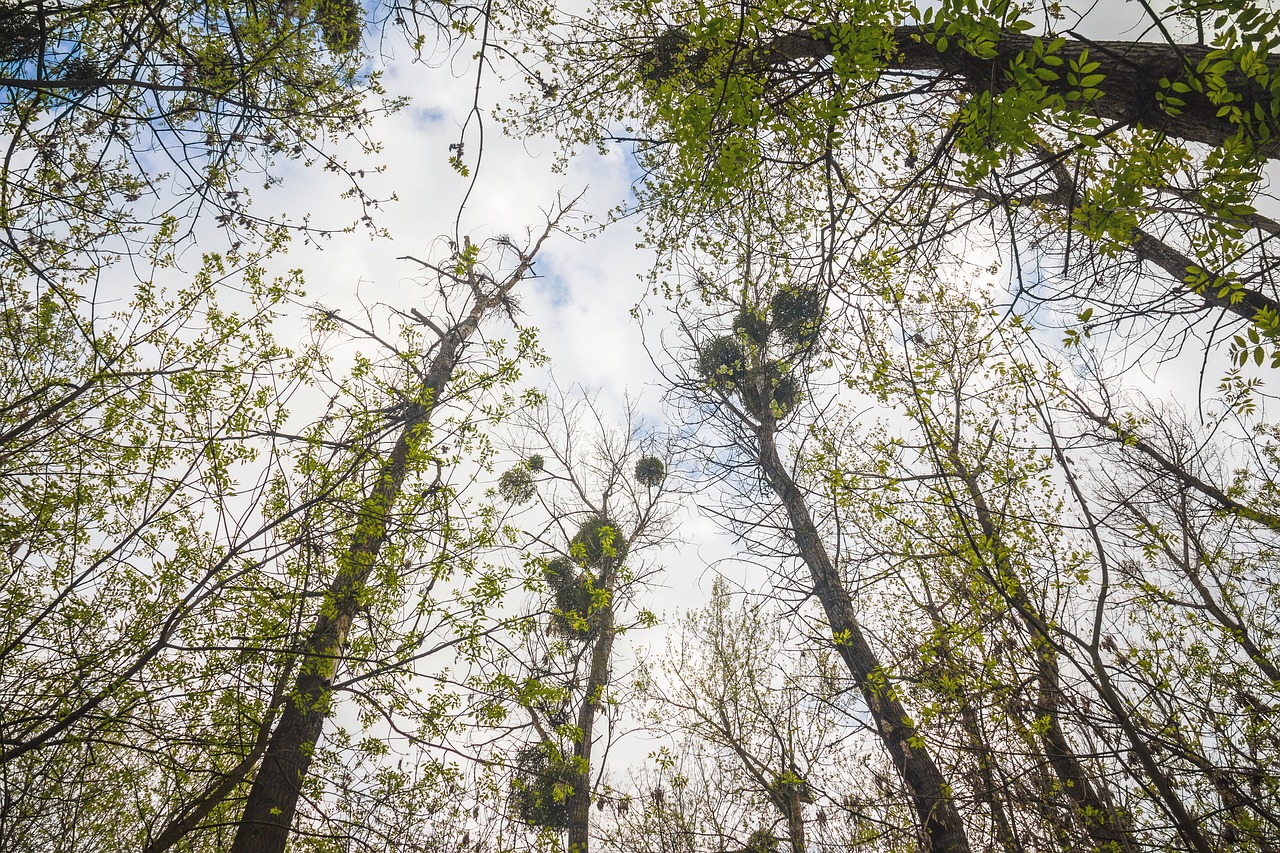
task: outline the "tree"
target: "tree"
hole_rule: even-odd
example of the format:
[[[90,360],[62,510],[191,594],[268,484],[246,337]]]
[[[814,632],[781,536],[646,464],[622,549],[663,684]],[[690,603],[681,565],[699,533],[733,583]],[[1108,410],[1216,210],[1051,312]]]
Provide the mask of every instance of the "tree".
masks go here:
[[[1053,5],[1037,20],[1015,3],[947,3],[924,12],[900,2],[849,4],[818,12],[768,2],[676,8],[665,4],[620,4],[588,20],[570,19],[563,34],[551,32],[541,103],[534,98],[534,129],[554,129],[571,144],[609,138],[625,120],[642,165],[639,207],[652,216],[651,242],[679,256],[695,245],[722,256],[737,254],[744,244],[854,299],[867,296],[847,272],[859,258],[943,269],[970,264],[967,239],[1000,246],[1017,308],[1060,303],[1062,313],[1041,311],[1042,322],[1095,329],[1107,322],[1158,324],[1181,315],[1249,321],[1267,338],[1241,349],[1272,356],[1278,302],[1271,280],[1270,242],[1280,228],[1260,210],[1261,170],[1276,154],[1275,48],[1280,22],[1262,3],[1175,3],[1161,16],[1145,5],[1156,41],[1097,41],[1078,34],[1089,19],[1060,23],[1074,13]],[[1199,43],[1179,41],[1176,34],[1198,26]]]
[[[0,415],[0,533],[5,546],[4,581],[0,595],[0,751],[5,769],[0,815],[4,849],[93,849],[118,841],[142,848],[147,827],[170,804],[139,795],[149,788],[183,793],[191,783],[191,766],[224,768],[238,760],[224,739],[253,741],[254,731],[234,714],[241,706],[272,702],[269,676],[262,677],[265,695],[244,695],[227,674],[256,672],[253,662],[237,658],[235,647],[265,642],[290,620],[288,610],[262,598],[262,586],[244,583],[261,565],[294,560],[297,546],[278,534],[306,505],[265,512],[273,497],[272,470],[289,464],[290,449],[256,439],[281,429],[286,409],[316,364],[314,352],[292,352],[273,340],[273,323],[292,282],[270,279],[255,265],[236,277],[248,304],[232,312],[215,301],[208,280],[236,274],[211,255],[188,291],[140,293],[115,315],[86,327],[81,316],[52,295],[13,304],[3,312],[0,365],[8,393]],[[120,814],[137,814],[137,825],[120,827]]]
[[[372,116],[397,104],[379,104],[378,78],[363,71],[364,9],[345,0],[255,6],[161,2],[130,5],[22,0],[8,7],[0,40],[0,85],[6,97],[1,119],[8,142],[0,191],[0,216],[8,275],[63,289],[71,302],[79,279],[92,280],[120,256],[131,256],[156,233],[173,242],[189,236],[197,216],[213,218],[228,233],[227,245],[282,237],[284,224],[260,219],[249,210],[249,192],[240,176],[247,171],[274,183],[273,168],[282,159],[318,160],[356,180],[358,171],[337,160],[331,150],[338,140],[365,134]]]
[[[410,490],[415,482],[420,488],[432,467],[433,421],[442,405],[458,392],[458,380],[491,383],[514,371],[516,363],[500,361],[493,377],[467,377],[463,371],[468,345],[480,332],[482,323],[512,304],[513,290],[530,272],[536,254],[567,210],[563,207],[552,214],[545,229],[523,250],[504,240],[499,246],[514,255],[513,269],[496,277],[479,265],[480,247],[467,243],[458,249],[449,266],[424,265],[439,277],[441,294],[451,304],[439,322],[419,313],[412,316],[436,338],[421,357],[426,367],[411,369],[418,384],[404,393],[393,413],[395,427],[384,450],[374,445],[362,463],[368,477],[337,542],[336,566],[298,649],[289,653],[296,676],[266,744],[230,850],[237,851],[284,850],[325,722],[332,715],[337,675],[347,656],[354,622],[376,596],[379,585],[398,586],[397,568],[387,559],[404,546],[395,539],[434,496],[430,488],[415,498]]]
[[[809,826],[821,813],[820,832],[826,829],[828,809],[834,816],[847,799],[849,780],[842,777],[853,757],[849,741],[857,748],[866,737],[856,713],[844,705],[840,660],[829,648],[813,648],[813,638],[797,636],[788,616],[767,599],[754,601],[748,594],[733,594],[724,578],[715,579],[709,606],[686,614],[677,640],[669,643],[666,656],[644,678],[652,706],[650,727],[677,735],[682,758],[711,771],[720,791],[732,797],[749,816],[739,824],[747,834],[765,831],[797,853],[808,850]],[[764,831],[752,822],[767,814]],[[750,838],[743,834],[735,842],[750,847]],[[716,842],[724,850],[729,838]]]
[[[112,327],[98,323],[88,335],[53,297],[4,315],[5,371],[15,394],[2,411],[0,526],[6,542],[0,665],[0,740],[5,768],[0,808],[4,849],[99,849],[120,844],[138,849],[227,849],[255,778],[269,780],[283,762],[304,752],[308,770],[291,789],[331,798],[321,816],[306,808],[298,823],[303,831],[347,837],[344,815],[360,814],[359,838],[411,836],[433,822],[451,772],[434,758],[385,768],[386,743],[406,732],[420,744],[451,725],[444,694],[422,702],[406,686],[428,658],[471,654],[503,589],[502,576],[478,566],[475,556],[495,532],[444,472],[480,449],[484,425],[515,404],[501,392],[533,355],[534,337],[523,331],[512,351],[499,340],[483,340],[479,324],[497,314],[563,210],[529,248],[489,247],[511,263],[501,279],[487,273],[481,247],[465,244],[437,274],[438,314],[395,315],[399,346],[370,319],[367,334],[388,349],[382,365],[365,356],[334,378],[327,337],[362,324],[323,310],[316,317],[319,341],[292,354],[270,338],[274,315],[291,288],[252,269],[241,281],[254,312],[224,311],[205,280],[173,298],[140,294]],[[361,737],[352,739],[349,720],[319,743],[326,710],[349,696]],[[322,402],[295,426],[285,407],[314,394]],[[332,567],[353,550],[369,559],[336,578]],[[313,739],[303,748],[288,741],[299,732]],[[311,728],[290,724],[305,708]],[[204,275],[223,273],[213,256]],[[341,654],[323,655],[326,638]]]
[[[921,726],[956,726],[978,765],[977,779],[1010,779],[989,789],[995,834],[1019,845],[1106,849],[1175,848],[1206,851],[1237,843],[1269,846],[1256,835],[1273,808],[1264,784],[1244,795],[1247,760],[1223,745],[1225,732],[1249,716],[1231,709],[1216,676],[1228,671],[1230,683],[1255,685],[1268,679],[1264,637],[1273,629],[1242,617],[1260,591],[1242,570],[1253,543],[1270,538],[1267,476],[1250,472],[1251,439],[1198,438],[1167,415],[1149,421],[1162,426],[1152,435],[1141,418],[1099,416],[1050,365],[1034,360],[1022,331],[932,282],[905,290],[898,308],[857,319],[858,339],[841,358],[854,386],[865,388],[902,420],[875,424],[850,420],[835,429],[810,461],[811,470],[825,472],[845,525],[853,563],[895,559],[908,573],[902,590],[912,603],[900,642],[919,662],[902,667],[917,702],[926,701]],[[1244,462],[1236,515],[1206,465],[1218,453]],[[1215,521],[1195,506],[1200,499],[1224,513]],[[993,811],[998,805],[1013,832],[1002,833]],[[1093,427],[1080,434],[1082,412]],[[1016,780],[1034,780],[1030,792]]]
[[[884,663],[883,652],[872,645],[871,636],[821,528],[822,520],[810,506],[810,492],[799,482],[797,470],[784,461],[779,437],[802,401],[804,371],[823,324],[822,300],[786,298],[758,268],[744,284],[741,300],[731,304],[734,320],[730,331],[717,330],[718,318],[693,332],[698,355],[696,371],[684,383],[692,399],[715,413],[716,424],[730,441],[730,459],[750,471],[744,506],[753,507],[769,495],[776,518],[751,515],[736,522],[759,538],[766,523],[773,532],[781,555],[798,558],[808,574],[802,587],[822,605],[830,648],[840,657],[866,705],[877,734],[911,798],[921,842],[934,851],[967,851],[971,847],[955,800],[959,782],[947,778],[903,699],[893,668]],[[800,313],[791,308],[797,303],[806,309]],[[710,288],[703,298],[716,295]]]
[[[1273,548],[1277,526],[1272,469],[1274,427],[1266,422],[1236,421],[1229,407],[1205,426],[1194,426],[1175,410],[1110,411],[1108,421],[1076,392],[1058,398],[1067,415],[1059,436],[1061,453],[1078,442],[1106,442],[1096,464],[1108,467],[1108,474],[1081,484],[1074,494],[1090,520],[1099,560],[1113,570],[1115,590],[1100,591],[1108,608],[1121,595],[1130,603],[1130,622],[1147,642],[1137,643],[1122,635],[1106,634],[1091,651],[1095,663],[1108,651],[1137,686],[1125,692],[1135,728],[1141,731],[1147,748],[1185,800],[1208,845],[1239,844],[1271,849],[1267,834],[1276,827],[1275,785],[1264,765],[1276,742],[1262,739],[1254,714],[1270,703],[1261,696],[1275,693],[1274,623],[1256,615],[1268,611],[1272,585],[1254,572]],[[1217,815],[1202,806],[1196,815],[1196,804],[1217,801]],[[1063,434],[1072,423],[1078,431],[1073,438]],[[1067,418],[1083,415],[1084,424]]]
[[[516,818],[534,828],[566,833],[568,850],[587,853],[592,839],[592,802],[602,806],[611,798],[603,784],[606,757],[615,738],[616,713],[626,686],[616,685],[617,639],[635,628],[653,626],[656,617],[642,607],[628,617],[658,570],[645,566],[644,555],[670,537],[674,511],[668,472],[674,461],[659,437],[644,428],[634,410],[626,410],[623,428],[610,427],[594,398],[560,395],[530,411],[516,440],[522,460],[499,476],[498,491],[516,506],[537,500],[536,506],[519,514],[527,541],[523,562],[533,570],[530,581],[539,591],[535,616],[524,624],[525,661],[503,657],[484,689],[519,709],[526,741],[516,752],[511,804]]]
[[[1266,752],[1249,709],[1268,706],[1271,620],[1251,618],[1251,601],[1269,598],[1252,572],[1276,529],[1268,450],[1250,449],[1254,436],[1189,442],[1169,418],[1097,412],[1029,344],[1029,330],[967,292],[888,269],[862,286],[877,289],[882,309],[849,312],[794,297],[805,291],[753,260],[728,293],[704,274],[699,293],[679,306],[695,348],[680,388],[720,437],[707,453],[718,481],[738,490],[719,512],[762,558],[800,560],[800,576],[778,569],[771,590],[799,615],[809,595],[823,606],[822,647],[840,655],[914,808],[917,831],[935,848],[944,843],[1009,850],[1212,850],[1227,842],[1269,847],[1258,835],[1274,814],[1269,775],[1256,764]],[[937,832],[938,811],[922,808],[919,765],[936,773],[956,817],[954,836]],[[1233,489],[1206,462],[1214,453],[1242,467]],[[799,347],[790,305],[811,305],[800,330],[811,328]],[[910,732],[908,756],[894,752],[894,730]],[[1231,698],[1226,683],[1249,685]],[[732,707],[722,699],[699,707]]]
[[[873,430],[859,445],[845,445],[848,436],[832,436],[824,463],[842,471],[836,493],[848,496],[847,523],[861,528],[851,549],[860,553],[902,553],[920,576],[910,585],[925,619],[926,641],[920,646],[920,688],[937,694],[925,719],[948,716],[957,721],[983,779],[979,796],[990,808],[993,832],[1006,850],[1030,842],[1029,832],[1012,829],[1024,805],[997,786],[997,750],[1010,727],[1035,759],[1028,770],[1048,796],[1036,807],[1044,835],[1067,846],[1109,850],[1136,849],[1130,808],[1120,804],[1112,782],[1083,756],[1066,683],[1076,647],[1069,629],[1060,635],[1058,626],[1075,616],[1068,596],[1041,592],[1073,569],[1069,561],[1054,558],[1065,549],[1057,523],[1037,524],[1063,514],[1051,486],[1036,473],[1041,464],[1032,448],[1022,446],[1033,426],[1018,402],[1031,371],[1015,359],[991,366],[1006,345],[989,327],[982,304],[966,302],[940,288],[913,291],[893,321],[917,346],[899,353],[893,330],[868,322],[854,358],[863,365],[858,382],[903,415],[914,427],[899,443]],[[1011,726],[997,725],[984,703],[1003,700]],[[870,447],[868,455],[839,448]],[[1001,685],[1021,684],[1014,693]],[[1003,672],[1006,655],[1013,671]]]

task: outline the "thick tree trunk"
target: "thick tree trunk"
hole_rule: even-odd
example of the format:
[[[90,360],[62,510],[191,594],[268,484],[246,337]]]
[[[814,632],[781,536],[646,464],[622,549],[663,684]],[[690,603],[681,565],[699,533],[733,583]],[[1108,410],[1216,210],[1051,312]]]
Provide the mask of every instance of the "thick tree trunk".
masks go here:
[[[803,813],[803,802],[800,789],[797,785],[786,792],[785,818],[788,828],[788,838],[790,845],[791,853],[807,853],[807,843]]]
[[[277,853],[284,850],[303,785],[332,703],[332,681],[344,654],[351,626],[359,611],[362,595],[386,535],[389,518],[399,497],[411,460],[426,435],[424,428],[456,369],[464,342],[477,329],[485,306],[479,301],[473,313],[447,333],[424,381],[424,403],[412,403],[394,448],[380,470],[374,488],[361,507],[353,540],[325,597],[324,604],[303,647],[299,675],[268,744],[231,848],[231,853]]]
[[[1064,60],[1058,80],[1047,84],[1049,90],[1065,96],[1075,88],[1067,80],[1068,65],[1087,51],[1089,61],[1100,63],[1095,73],[1106,75],[1097,88],[1103,93],[1087,109],[1112,125],[1139,126],[1187,141],[1216,147],[1237,134],[1241,126],[1218,114],[1219,106],[1195,91],[1178,94],[1186,103],[1175,116],[1168,113],[1156,96],[1162,89],[1159,81],[1186,82],[1197,78],[1196,67],[1212,49],[1198,45],[1177,45],[1160,42],[1066,40],[1057,54]],[[993,58],[977,58],[953,42],[943,52],[924,40],[932,28],[901,25],[895,29],[896,54],[886,57],[887,72],[931,72],[960,81],[971,91],[1001,91],[1011,84],[1006,72],[1022,52],[1030,52],[1035,36],[1010,32],[1002,33]],[[836,52],[836,45],[818,29],[783,36],[768,44],[758,57],[770,66],[800,60],[822,60]],[[1228,77],[1228,83],[1241,99],[1234,104],[1252,117],[1256,106],[1270,117],[1274,98],[1268,89]],[[1273,137],[1259,152],[1268,157],[1276,156],[1280,129],[1272,127]],[[1264,58],[1273,74],[1280,71],[1280,56],[1270,55]]]
[[[951,789],[938,768],[904,706],[897,697],[888,675],[863,633],[850,598],[812,520],[805,498],[778,456],[772,419],[768,417],[756,430],[759,462],[768,482],[784,506],[800,556],[808,567],[816,595],[824,609],[839,653],[868,706],[881,739],[909,793],[930,853],[967,853],[970,849],[964,826],[951,795]]]
[[[411,312],[440,335],[439,347],[423,379],[419,401],[408,405],[397,441],[360,509],[354,536],[324,599],[322,608],[302,649],[297,679],[267,746],[234,838],[230,853],[283,853],[314,752],[331,709],[334,676],[343,658],[352,624],[360,609],[363,592],[376,563],[411,462],[428,436],[427,424],[461,360],[464,347],[489,314],[506,303],[511,291],[530,270],[534,257],[559,220],[553,218],[513,272],[499,283],[482,276],[459,277],[470,287],[473,303],[469,312],[446,330],[440,329],[415,311]]]

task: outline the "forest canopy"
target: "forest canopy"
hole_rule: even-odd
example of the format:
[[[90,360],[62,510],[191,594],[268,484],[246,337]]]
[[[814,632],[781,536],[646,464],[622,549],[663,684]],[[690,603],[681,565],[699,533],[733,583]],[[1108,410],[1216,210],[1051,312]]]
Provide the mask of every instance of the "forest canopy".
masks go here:
[[[15,0],[0,8],[0,86],[6,143],[0,185],[0,852],[125,850],[772,853],[819,851],[1258,851],[1280,846],[1280,429],[1273,390],[1280,365],[1279,206],[1270,188],[1280,159],[1280,13],[1262,0],[1174,0],[1115,5],[999,0],[671,3],[660,0],[256,4]]]

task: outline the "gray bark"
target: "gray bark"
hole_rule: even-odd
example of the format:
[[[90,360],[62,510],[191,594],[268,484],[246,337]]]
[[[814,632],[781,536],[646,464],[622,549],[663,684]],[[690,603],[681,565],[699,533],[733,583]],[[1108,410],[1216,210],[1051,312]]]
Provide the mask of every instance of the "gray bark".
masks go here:
[[[966,832],[948,785],[904,706],[898,699],[889,674],[866,639],[851,599],[830,557],[814,524],[803,493],[783,465],[776,448],[773,418],[767,417],[756,429],[758,460],[769,484],[784,506],[795,542],[814,584],[814,593],[824,609],[840,655],[867,704],[881,740],[907,788],[930,853],[967,853],[970,849]]]

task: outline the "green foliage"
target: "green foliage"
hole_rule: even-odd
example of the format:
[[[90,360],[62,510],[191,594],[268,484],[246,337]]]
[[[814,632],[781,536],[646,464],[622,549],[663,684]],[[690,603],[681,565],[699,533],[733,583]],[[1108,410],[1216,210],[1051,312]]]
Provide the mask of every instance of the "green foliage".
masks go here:
[[[272,337],[277,312],[299,291],[296,279],[270,279],[256,260],[235,271],[220,256],[208,255],[182,291],[145,288],[111,315],[94,315],[86,304],[67,305],[48,292],[33,300],[12,278],[0,282],[0,383],[7,391],[0,408],[0,535],[5,581],[0,587],[0,718],[18,723],[5,730],[6,795],[13,805],[5,840],[33,849],[63,847],[46,831],[72,815],[64,804],[75,801],[75,834],[87,844],[142,846],[144,828],[165,821],[179,799],[193,795],[207,773],[227,771],[243,741],[245,720],[260,719],[270,697],[246,684],[269,685],[271,666],[261,655],[240,653],[245,645],[268,649],[296,617],[296,600],[242,578],[270,561],[276,581],[292,584],[306,576],[294,548],[244,520],[245,513],[270,516],[276,527],[298,533],[296,510],[267,472],[294,465],[298,448],[247,439],[274,430],[286,416],[290,396],[320,365],[313,353],[288,351]],[[231,278],[243,289],[239,310],[229,310],[211,283]],[[172,796],[124,806],[124,790],[168,790]],[[121,824],[123,812],[138,818]]]
[[[744,240],[759,257],[805,257],[814,233],[833,235],[822,255],[836,259],[895,245],[899,262],[926,274],[958,222],[1009,217],[996,231],[1037,249],[1094,265],[1125,255],[1140,262],[1118,276],[1091,276],[1067,286],[1065,296],[1083,301],[1101,284],[1116,291],[1093,304],[1112,306],[1097,328],[1121,317],[1161,322],[1185,309],[1223,310],[1252,322],[1251,293],[1275,299],[1267,220],[1255,209],[1263,165],[1279,151],[1280,77],[1274,63],[1280,30],[1276,11],[1262,2],[1185,3],[1147,11],[1162,37],[1133,54],[1102,48],[1060,28],[1060,4],[1036,7],[999,0],[957,0],[916,6],[884,0],[800,12],[783,2],[688,6],[621,0],[607,6],[620,22],[615,31],[547,46],[548,65],[537,78],[559,96],[538,101],[528,113],[537,130],[557,129],[570,144],[601,143],[601,129],[626,123],[629,136],[655,141],[642,149],[637,205],[651,215],[645,237],[661,250],[696,264],[739,251]],[[741,343],[762,343],[765,317],[742,314],[733,325]],[[1064,290],[1047,286],[1023,288],[1023,296],[1064,298]],[[860,283],[845,279],[831,285],[857,299]],[[706,377],[732,359],[715,357],[701,370]],[[1204,33],[1207,48],[1191,43],[1191,23]],[[1166,243],[1159,255],[1149,250],[1152,239]]]
[[[744,305],[735,316],[733,323],[733,331],[739,335],[740,340],[744,341],[757,348],[762,348],[766,346],[770,330],[769,320],[759,312],[752,307]]]
[[[318,0],[316,7],[316,20],[320,24],[324,45],[333,53],[346,53],[355,50],[359,45],[363,21],[363,6],[356,0]]]
[[[558,629],[567,636],[583,638],[590,636],[599,621],[596,597],[596,578],[590,571],[580,570],[570,559],[558,558],[548,562],[543,574],[552,590],[555,609],[553,620]]]
[[[778,853],[780,847],[779,840],[769,829],[759,829],[752,833],[748,840],[745,849],[745,853]]]
[[[531,468],[526,464],[522,464],[511,467],[500,475],[498,482],[498,492],[505,500],[517,505],[528,503],[536,497],[537,491]]]
[[[594,516],[582,523],[570,543],[570,553],[574,559],[589,567],[602,567],[608,565],[618,565],[625,561],[629,548],[629,544],[614,521],[606,517]]]
[[[801,348],[806,348],[811,345],[817,336],[822,317],[825,296],[821,291],[814,288],[805,288],[793,289],[783,287],[775,293],[770,303],[770,312],[773,328],[787,341]]]
[[[800,389],[794,375],[783,368],[779,362],[770,362],[759,372],[745,378],[737,389],[748,412],[758,419],[762,419],[768,416],[772,418],[782,418],[795,406],[800,396]]]
[[[782,360],[766,358],[759,345],[755,344],[755,352],[747,352],[736,334],[717,336],[699,350],[698,369],[709,387],[738,395],[747,411],[758,419],[783,417],[794,408],[800,397],[800,386],[792,371]],[[775,315],[773,326],[783,339],[806,348],[812,344],[821,312],[820,297],[812,291],[783,295],[787,291],[780,291],[775,300],[780,311]],[[759,318],[752,310],[744,308],[737,318],[743,317],[744,313]]]
[[[525,464],[529,471],[536,473],[540,472],[544,470],[544,457],[539,454],[532,454],[525,460]]]
[[[723,335],[712,340],[702,348],[699,354],[699,371],[712,387],[728,386],[737,382],[744,374],[744,354],[742,345],[735,335]]]
[[[661,485],[665,478],[666,472],[664,463],[655,456],[643,456],[635,465],[634,474],[637,482],[648,487],[655,488]]]
[[[363,195],[352,169],[328,150],[341,140],[360,139],[374,116],[399,104],[381,100],[382,91],[359,46],[364,9],[354,0],[278,0],[251,8],[236,2],[176,5],[159,10],[119,4],[71,3],[41,8],[22,3],[0,23],[0,68],[7,80],[0,129],[24,155],[10,160],[0,178],[0,223],[6,275],[40,276],[72,293],[156,235],[174,244],[189,238],[197,216],[223,228],[227,245],[280,244],[286,233],[279,222],[252,214],[249,183],[273,185],[288,161],[323,164],[328,170],[353,176],[353,194],[371,206],[377,200]],[[137,203],[148,196],[163,200],[167,216],[153,220],[150,206]]]
[[[559,829],[567,828],[570,822],[569,801],[575,786],[580,783],[572,758],[567,756],[550,740],[523,747],[516,755],[515,774],[511,784],[511,803],[519,818],[532,826]]]

